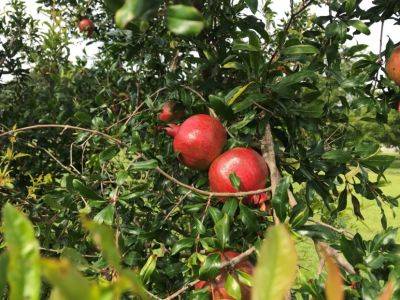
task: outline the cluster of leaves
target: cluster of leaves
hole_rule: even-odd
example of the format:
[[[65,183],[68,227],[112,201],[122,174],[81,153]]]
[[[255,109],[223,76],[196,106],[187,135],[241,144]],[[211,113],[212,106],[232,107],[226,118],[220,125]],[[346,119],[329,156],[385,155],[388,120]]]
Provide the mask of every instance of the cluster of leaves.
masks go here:
[[[228,147],[247,146],[259,150],[267,123],[272,125],[278,166],[284,177],[271,203],[281,222],[287,223],[294,236],[328,244],[342,253],[355,270],[355,274],[342,270],[347,295],[358,299],[376,299],[390,278],[394,283],[399,276],[395,229],[388,228],[383,206],[398,207],[397,199],[384,194],[379,187],[385,171],[394,159],[379,153],[379,145],[360,133],[353,116],[364,110],[370,124],[386,123],[391,117],[399,89],[382,75],[380,55],[366,52],[366,45],[347,46],[345,42],[360,33],[369,34],[369,25],[396,17],[399,9],[396,1],[377,1],[369,11],[362,10],[359,0],[327,1],[312,0],[294,2],[286,19],[276,25],[269,1],[259,9],[258,1],[171,1],[164,3],[155,0],[93,1],[83,5],[71,0],[40,1],[51,19],[42,35],[37,35],[37,28],[28,31],[21,1],[14,0],[9,3],[10,10],[0,25],[0,36],[21,42],[24,48],[15,48],[20,55],[27,52],[35,64],[24,77],[19,76],[24,62],[20,60],[18,68],[5,66],[16,79],[1,85],[0,95],[1,125],[4,131],[34,124],[56,123],[73,125],[93,131],[43,129],[1,137],[0,184],[1,206],[8,202],[20,207],[31,219],[44,257],[67,256],[88,278],[117,282],[105,284],[105,289],[116,289],[121,293],[132,288],[123,275],[129,269],[139,268],[142,281],[148,290],[159,296],[168,296],[195,278],[212,279],[218,273],[219,259],[213,252],[232,248],[240,253],[261,242],[264,231],[274,222],[271,215],[243,204],[242,199],[231,199],[223,203],[197,194],[177,185],[155,171],[158,165],[184,183],[208,190],[207,174],[186,169],[177,162],[169,139],[157,129],[160,124],[155,117],[164,102],[173,99],[181,102],[189,115],[213,109],[229,131]],[[368,242],[358,234],[346,238],[331,228],[311,222],[321,219],[335,227],[337,214],[351,205],[357,218],[364,218],[359,204],[361,197],[372,200],[381,208],[383,232]],[[69,40],[76,36],[76,22],[82,15],[93,19],[97,27],[92,40],[102,43],[101,50],[90,68],[84,58],[72,64],[68,59]],[[104,251],[99,255],[87,235],[101,225],[112,226],[120,256],[110,255],[97,238],[92,239]],[[292,291],[293,297],[306,299],[323,297],[325,276],[316,275],[310,280],[297,282]],[[57,262],[44,259],[44,277],[54,286],[62,282],[77,284],[55,276],[60,268],[73,272],[64,260]],[[329,5],[329,15],[316,17],[307,13],[310,5]],[[294,192],[298,205],[292,209],[288,202],[287,189]],[[18,61],[21,57],[3,50],[6,62]],[[390,41],[382,55],[389,55],[394,46]],[[95,221],[81,223],[80,213]],[[227,290],[234,291],[237,281],[232,279]],[[201,297],[202,293],[187,293],[187,297]],[[369,172],[378,174],[377,180],[370,179]],[[121,142],[93,133],[103,133]],[[104,288],[93,284],[93,292]],[[81,284],[92,285],[82,277]],[[7,241],[2,247],[13,247]],[[36,250],[33,259],[40,260]]]

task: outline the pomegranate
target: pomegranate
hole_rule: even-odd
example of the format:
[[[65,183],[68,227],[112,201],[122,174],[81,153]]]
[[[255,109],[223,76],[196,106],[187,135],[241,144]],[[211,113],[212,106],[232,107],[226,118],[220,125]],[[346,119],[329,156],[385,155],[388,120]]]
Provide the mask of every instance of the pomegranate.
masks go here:
[[[213,300],[233,300],[233,298],[229,296],[225,288],[225,284],[228,273],[229,273],[237,280],[236,272],[229,272],[229,270],[224,269],[214,280],[210,281],[200,281],[195,285],[195,289],[200,289],[207,288],[211,293]],[[239,270],[246,273],[252,275],[254,267],[249,260],[245,260],[237,264],[234,268],[235,270]],[[241,287],[242,300],[247,300],[251,299],[251,288],[248,286],[238,281]],[[240,254],[236,252],[232,251],[226,251],[220,253],[221,261],[224,262],[231,260]]]
[[[87,18],[82,18],[84,19],[81,19],[78,25],[79,31],[82,32],[86,32],[89,37],[93,34],[94,29],[94,25],[93,21]]]
[[[400,46],[394,49],[386,64],[386,71],[388,75],[388,77],[394,81],[397,85],[400,85]]]
[[[165,130],[170,136],[174,137],[173,146],[175,153],[177,153],[181,162],[185,165],[193,169],[206,170],[215,158],[217,158],[222,152],[227,140],[227,134],[225,129],[219,120],[208,115],[203,114],[199,114],[190,117],[180,125],[170,124]]]
[[[250,148],[242,148],[240,147],[229,150],[214,160],[209,170],[209,179],[211,192],[226,192],[251,191],[265,188],[267,178],[269,175],[269,169],[262,156],[254,150]],[[260,194],[258,195],[253,195],[246,198],[246,201],[255,204],[261,204],[268,200],[269,196],[266,194]],[[230,177],[233,172],[240,180],[240,184],[239,189],[236,189],[231,182]]]
[[[169,101],[164,104],[161,112],[158,117],[159,120],[165,122],[171,122],[176,120],[182,118],[185,112],[183,106],[173,101]]]

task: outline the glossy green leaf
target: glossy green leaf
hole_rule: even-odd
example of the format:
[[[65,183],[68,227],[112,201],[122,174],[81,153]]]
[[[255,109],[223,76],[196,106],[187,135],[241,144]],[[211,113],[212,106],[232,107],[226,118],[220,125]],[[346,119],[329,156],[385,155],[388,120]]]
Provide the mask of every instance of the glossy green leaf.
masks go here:
[[[345,151],[341,150],[331,150],[333,151],[325,152],[322,156],[322,158],[326,160],[330,160],[335,162],[338,163],[345,163],[349,162],[352,158],[351,154]]]
[[[240,183],[241,185],[240,178],[236,175],[237,174],[233,172],[233,173],[230,174],[229,177],[231,183],[236,190],[240,190]]]
[[[369,27],[363,22],[359,20],[350,20],[348,21],[349,25],[353,27],[359,31],[364,34],[369,35],[370,33]]]
[[[220,244],[222,249],[223,249],[228,245],[230,236],[230,221],[229,216],[225,213],[223,217],[215,224],[214,228],[216,235],[217,238]]]
[[[174,244],[171,251],[171,255],[174,255],[185,249],[189,249],[193,247],[195,241],[194,238],[183,238]]]
[[[172,5],[168,7],[168,29],[172,32],[178,35],[196,36],[201,33],[204,27],[204,22],[203,18],[201,14],[195,7],[183,5],[179,4],[180,5]]]
[[[277,216],[282,223],[286,218],[289,206],[288,203],[288,190],[290,186],[291,182],[291,178],[289,177],[282,177],[271,200],[271,202]]]
[[[8,265],[7,278],[10,289],[10,300],[30,299],[31,300],[39,299],[41,286],[40,269],[39,244],[35,237],[35,233],[32,224],[25,215],[7,202],[4,207],[2,212],[4,236],[8,252]]]
[[[202,266],[201,266],[199,271],[199,275],[202,280],[205,280],[214,278],[219,274],[220,270],[221,259],[219,253],[215,253],[208,255],[205,261]]]
[[[253,232],[257,230],[258,229],[257,218],[255,214],[251,209],[244,205],[241,204],[239,205],[240,209],[240,218],[243,224],[244,224],[246,228],[249,232]]]
[[[235,214],[238,207],[238,203],[237,199],[233,198],[229,198],[231,199],[226,200],[222,209],[222,212],[226,214],[231,218],[233,218]]]
[[[252,12],[254,15],[257,11],[258,5],[258,0],[245,0],[245,2]]]
[[[148,259],[144,266],[142,268],[140,272],[140,276],[142,280],[142,281],[146,283],[149,280],[155,269],[158,257],[155,255],[151,255]]]
[[[251,82],[243,86],[238,87],[231,91],[225,98],[225,102],[230,106],[242,95],[253,82]]]
[[[311,54],[315,54],[319,53],[319,50],[315,47],[311,45],[293,45],[295,46],[291,46],[284,49],[283,52],[284,55],[294,55]]]
[[[125,4],[116,12],[115,19],[116,25],[120,28],[126,28],[127,24],[136,19],[141,18],[145,18],[155,10],[160,5],[161,1],[157,0],[125,0]]]
[[[112,228],[103,224],[99,224],[88,220],[83,220],[83,224],[86,230],[88,230],[93,241],[101,251],[102,255],[107,261],[111,265],[117,270],[121,270],[120,261],[120,254],[115,241],[114,234]]]
[[[241,294],[241,288],[238,282],[234,277],[229,274],[228,275],[226,279],[224,287],[229,296],[236,300],[240,300],[242,299]]]
[[[75,191],[79,193],[79,195],[89,200],[104,200],[103,198],[94,191],[89,188],[80,181],[78,179],[73,179],[72,184],[72,185]]]
[[[239,282],[247,286],[252,287],[253,285],[253,279],[251,275],[239,270],[236,270],[236,274],[238,278]]]
[[[215,224],[223,217],[223,213],[217,208],[212,206],[210,206],[208,210],[209,215],[210,215],[213,220],[214,224]]]
[[[132,164],[131,165],[131,169],[140,171],[145,170],[150,170],[154,169],[158,167],[158,161],[154,159],[150,160],[141,162],[136,162]]]
[[[273,227],[268,230],[260,250],[260,254],[254,274],[254,286],[252,290],[252,300],[258,300],[283,299],[290,289],[295,279],[297,271],[297,256],[295,246],[293,241],[285,226],[281,224]]]

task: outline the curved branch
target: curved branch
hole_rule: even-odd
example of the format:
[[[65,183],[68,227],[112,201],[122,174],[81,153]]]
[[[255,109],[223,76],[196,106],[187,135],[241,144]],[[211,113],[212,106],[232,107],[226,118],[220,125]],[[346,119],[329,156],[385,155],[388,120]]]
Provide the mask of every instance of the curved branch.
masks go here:
[[[0,134],[0,138],[6,136],[21,132],[47,128],[53,128],[62,129],[63,131],[68,130],[82,131],[91,133],[97,135],[114,142],[120,146],[127,146],[124,142],[120,140],[102,132],[95,130],[74,126],[69,125],[49,124],[39,124],[26,127],[16,129],[1,133]],[[183,187],[191,191],[199,194],[208,196],[213,197],[243,197],[258,194],[264,193],[270,190],[270,188],[261,189],[259,190],[242,192],[232,193],[216,193],[203,190],[194,187],[186,184],[182,182],[170,175],[159,167],[155,168],[155,170],[166,178],[178,185]]]

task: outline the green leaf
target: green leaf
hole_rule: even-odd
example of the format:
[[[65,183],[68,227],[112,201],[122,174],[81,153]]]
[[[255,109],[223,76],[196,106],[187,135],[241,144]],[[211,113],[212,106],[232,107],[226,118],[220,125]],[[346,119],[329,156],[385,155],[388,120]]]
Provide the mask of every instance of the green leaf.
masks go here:
[[[7,284],[7,270],[9,262],[8,254],[7,252],[3,252],[0,256],[0,299],[5,299],[4,296],[6,295],[4,295]]]
[[[293,241],[284,225],[280,224],[269,229],[263,242],[260,250],[260,254],[253,278],[254,286],[252,290],[252,299],[262,300],[277,299],[284,299],[291,287],[295,279],[297,270],[297,256],[295,246]]]
[[[200,279],[204,280],[211,279],[215,278],[218,275],[220,271],[221,258],[219,253],[215,253],[208,255],[204,263],[200,268],[199,271],[199,275]]]
[[[241,300],[241,288],[239,284],[235,278],[229,274],[228,275],[226,279],[224,287],[229,296],[236,300]]]
[[[322,115],[324,111],[323,109],[326,103],[322,100],[317,99],[309,103],[299,105],[294,112],[296,114],[304,118],[320,118]]]
[[[288,190],[290,186],[291,182],[291,178],[289,177],[283,177],[280,181],[272,198],[272,205],[275,211],[277,216],[282,223],[286,219],[288,208]]]
[[[4,207],[2,212],[4,236],[8,252],[8,257],[9,261],[8,266],[7,278],[10,289],[9,299],[13,300],[28,299],[32,300],[39,299],[40,295],[41,280],[40,275],[40,265],[39,244],[35,237],[35,233],[32,224],[23,213],[14,208],[11,204],[7,203]]]
[[[114,222],[115,205],[109,204],[96,215],[94,216],[93,220],[100,224],[112,225]]]
[[[88,230],[92,239],[97,246],[101,251],[102,255],[110,265],[111,265],[117,270],[121,270],[120,261],[120,254],[117,248],[112,228],[103,224],[100,224],[90,221],[84,219],[83,224],[86,230]]]
[[[136,162],[130,165],[133,170],[150,170],[154,169],[158,167],[158,161],[154,159],[150,160],[141,162]]]
[[[291,211],[290,219],[289,223],[290,223],[292,228],[295,228],[304,225],[307,221],[309,217],[310,213],[309,209],[306,204],[298,203]]]
[[[80,181],[77,179],[73,179],[72,183],[74,190],[78,192],[82,197],[87,199],[90,200],[104,200],[102,197],[92,190],[85,185]]]
[[[354,27],[356,29],[362,33],[368,35],[370,34],[370,31],[367,25],[361,21],[359,20],[349,20],[348,22],[350,26]]]
[[[185,249],[189,249],[193,247],[195,241],[194,238],[183,238],[173,245],[171,252],[171,255],[174,255]]]
[[[116,12],[115,19],[116,25],[120,28],[124,28],[132,21],[139,18],[146,18],[160,5],[161,1],[159,0],[125,0],[125,4]]]
[[[337,163],[345,163],[349,162],[352,158],[352,154],[343,150],[331,150],[333,151],[325,152],[322,156],[323,159],[333,161]]]
[[[245,272],[238,270],[236,270],[236,273],[238,277],[238,280],[243,284],[247,286],[252,287],[253,285],[253,279],[251,275]]]
[[[240,187],[241,183],[240,179],[236,174],[235,172],[234,172],[229,175],[229,177],[230,181],[235,189],[238,190],[240,190]]]
[[[224,216],[215,224],[214,228],[216,235],[216,236],[220,243],[222,250],[226,247],[229,242],[230,225],[230,221],[228,215],[224,213]]]
[[[229,198],[231,199],[226,200],[222,209],[222,212],[226,214],[231,218],[233,218],[238,207],[238,203],[237,199],[233,198]]]
[[[223,116],[224,119],[229,120],[233,119],[234,117],[234,115],[231,107],[226,104],[228,103],[225,103],[224,99],[220,97],[214,95],[210,95],[209,97],[210,103],[210,107],[214,109],[215,110],[217,114]]]
[[[66,247],[66,248],[63,249],[61,254],[61,258],[65,259],[72,263],[77,269],[81,271],[85,270],[89,267],[89,263],[87,261],[82,255],[81,253],[76,250],[75,249]]]
[[[359,201],[357,197],[353,195],[352,194],[351,199],[352,201],[354,214],[362,220],[364,220],[364,218],[361,212],[360,202]]]
[[[149,280],[155,269],[158,257],[155,255],[151,255],[148,259],[146,263],[142,268],[140,272],[140,276],[142,280],[142,281],[146,283]]]
[[[168,20],[167,18],[168,29],[172,32],[178,35],[197,36],[203,30],[204,26],[204,22],[203,17],[199,11],[195,7],[183,5],[179,4],[180,5],[172,5],[168,7]]]
[[[247,84],[246,85],[237,87],[230,91],[226,97],[225,98],[225,102],[230,106],[242,95],[253,82],[251,82]]]
[[[374,171],[383,172],[388,168],[390,167],[390,166],[394,161],[396,159],[395,156],[387,155],[375,155],[375,156],[365,159],[361,160],[361,164],[369,168]]]
[[[58,293],[66,300],[80,299],[84,299],[93,300],[98,299],[98,291],[95,286],[91,285],[88,280],[84,277],[74,268],[70,262],[64,259],[59,260],[51,259],[42,259],[41,264],[42,271],[44,276],[48,282],[56,288]]]
[[[250,232],[254,232],[258,230],[257,218],[255,214],[251,209],[244,205],[241,204],[239,205],[240,209],[240,218],[242,222],[245,226],[248,231]]]
[[[143,286],[143,284],[139,276],[134,272],[130,270],[125,269],[120,272],[119,277],[117,283],[123,292],[124,291],[128,291],[133,293],[139,296],[141,300],[146,300],[150,299],[149,295],[146,292]]]
[[[228,62],[224,64],[221,66],[225,69],[230,69],[243,70],[244,68],[244,66],[238,62]]]
[[[344,211],[346,209],[347,205],[347,189],[345,189],[340,193],[339,197],[338,202],[337,212]]]
[[[257,11],[258,7],[258,0],[245,0],[245,2],[252,12],[254,15]]]
[[[214,224],[215,224],[221,219],[223,215],[221,211],[217,208],[210,206],[208,210],[208,212],[213,220]]]
[[[244,51],[257,52],[261,50],[253,45],[242,42],[234,42],[232,48],[233,51],[237,51],[242,50]]]
[[[311,54],[315,54],[319,53],[319,50],[315,47],[311,45],[294,45],[288,47],[283,50],[283,54],[286,55],[294,55]]]

